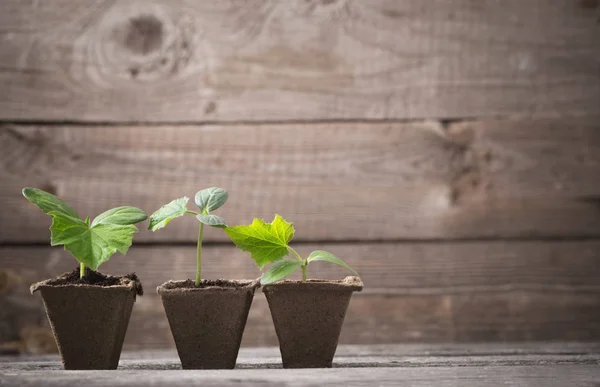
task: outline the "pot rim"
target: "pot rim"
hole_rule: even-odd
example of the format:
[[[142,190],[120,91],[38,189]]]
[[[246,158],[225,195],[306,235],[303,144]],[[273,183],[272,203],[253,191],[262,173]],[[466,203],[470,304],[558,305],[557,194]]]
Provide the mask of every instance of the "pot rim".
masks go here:
[[[40,281],[31,285],[30,288],[30,293],[33,294],[37,291],[48,288],[82,289],[90,289],[90,288],[106,290],[108,291],[113,290],[125,289],[136,293],[136,295],[142,295],[141,286],[141,282],[132,280],[133,279],[123,276],[117,277],[121,283],[113,285],[80,284],[57,284],[51,283],[65,274],[59,276]],[[115,277],[114,275],[109,277]]]
[[[189,281],[190,280],[170,280],[157,287],[157,292],[159,295],[166,294],[182,294],[206,291],[217,291],[224,292],[237,291],[235,292],[243,291],[254,290],[260,287],[260,278],[256,279],[231,279],[221,280],[231,283],[237,283],[241,285],[237,287],[211,286],[198,288],[194,287],[170,287],[176,285]]]
[[[300,287],[306,289],[319,290],[317,289],[331,291],[329,290],[352,291],[360,291],[363,289],[364,285],[361,279],[356,276],[348,276],[341,280],[313,279],[309,279],[305,281],[297,280],[283,280],[275,282],[271,284],[265,285],[262,288],[263,292],[275,289],[276,288],[296,288]]]

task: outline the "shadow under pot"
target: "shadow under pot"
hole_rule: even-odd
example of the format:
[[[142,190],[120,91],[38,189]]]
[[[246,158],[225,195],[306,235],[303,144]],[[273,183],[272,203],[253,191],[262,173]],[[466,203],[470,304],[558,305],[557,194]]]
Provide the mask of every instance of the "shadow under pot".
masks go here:
[[[125,335],[136,296],[143,294],[142,285],[134,274],[121,277],[116,277],[90,271],[85,275],[90,283],[84,283],[79,280],[79,268],[72,272],[33,284],[30,288],[32,294],[37,291],[41,293],[48,318],[61,356],[64,370],[115,370],[118,365]]]
[[[157,292],[162,300],[183,369],[234,369],[250,307],[254,296],[255,290],[259,285],[259,281],[243,280],[203,280],[198,288],[191,279],[184,281],[169,281],[158,287]]]
[[[316,280],[300,281],[285,280],[269,285],[265,285],[262,289],[266,296],[278,339],[284,368],[328,368],[332,366],[332,362],[337,346],[346,311],[353,292],[362,290],[363,284],[358,277],[347,277],[343,280],[335,281]]]

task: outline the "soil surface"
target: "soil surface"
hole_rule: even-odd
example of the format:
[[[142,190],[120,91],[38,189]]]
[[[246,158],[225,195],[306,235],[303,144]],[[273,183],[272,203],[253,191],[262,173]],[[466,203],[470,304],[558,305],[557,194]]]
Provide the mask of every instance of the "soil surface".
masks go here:
[[[183,281],[175,281],[171,280],[160,286],[166,289],[179,289],[202,288],[216,287],[227,288],[233,288],[238,289],[246,287],[254,282],[251,280],[226,280],[222,279],[210,280],[202,280],[199,286],[195,286],[195,281],[190,279]]]
[[[80,269],[78,267],[71,271],[45,281],[45,285],[55,286],[66,285],[90,285],[107,287],[110,286],[114,286],[123,284],[123,279],[127,279],[133,282],[134,284],[137,295],[142,296],[143,294],[143,289],[142,284],[135,273],[130,273],[120,277],[108,275],[87,268],[85,277],[80,278]]]

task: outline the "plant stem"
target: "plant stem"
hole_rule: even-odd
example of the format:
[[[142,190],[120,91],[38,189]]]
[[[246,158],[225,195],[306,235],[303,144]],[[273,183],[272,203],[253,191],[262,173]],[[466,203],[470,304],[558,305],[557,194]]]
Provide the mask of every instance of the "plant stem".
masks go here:
[[[85,276],[86,271],[86,267],[85,267],[84,263],[80,263],[80,278],[84,278]]]
[[[293,253],[299,261],[303,262],[303,261],[302,257],[292,248],[293,247],[287,246],[288,250],[289,251]]]
[[[196,276],[195,285],[199,287],[201,280],[201,250],[202,246],[203,230],[204,224],[200,223],[197,246],[197,265]]]
[[[287,245],[288,251],[289,251],[293,253],[300,262],[302,262],[301,268],[302,270],[302,281],[306,281],[307,278],[306,273],[307,262],[304,260],[302,258],[292,247],[288,246]]]

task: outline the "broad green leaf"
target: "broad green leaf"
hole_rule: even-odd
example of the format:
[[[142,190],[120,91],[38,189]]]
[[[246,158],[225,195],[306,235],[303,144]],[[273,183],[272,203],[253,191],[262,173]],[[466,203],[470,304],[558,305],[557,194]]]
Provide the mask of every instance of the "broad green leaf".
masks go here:
[[[307,259],[308,263],[315,261],[326,261],[335,264],[344,268],[348,270],[355,275],[358,276],[358,273],[340,259],[331,253],[324,251],[320,250],[316,250],[311,253]]]
[[[142,210],[138,208],[129,206],[123,206],[121,207],[113,208],[97,216],[93,221],[91,225],[92,227],[99,224],[107,224],[128,225],[137,223],[146,220],[147,214]]]
[[[101,224],[95,226],[90,229],[93,235],[92,242],[99,245],[103,245],[108,249],[112,249],[107,259],[115,252],[115,250],[124,255],[126,254],[132,243],[133,236],[138,230],[136,226],[132,225]],[[105,261],[104,260],[100,260],[99,264]]]
[[[206,225],[218,228],[223,228],[227,227],[226,223],[224,219],[218,216],[214,215],[199,214],[195,217],[202,223]]]
[[[93,270],[97,270],[100,265],[108,260],[117,251],[125,255],[132,243],[133,235],[138,229],[132,225],[100,224],[90,227],[83,221],[55,211],[50,213],[53,218],[53,222],[50,229],[52,234],[51,241],[51,245],[64,245],[65,250],[69,251],[75,258]]]
[[[302,262],[297,260],[287,259],[283,259],[276,262],[265,272],[261,278],[261,285],[267,285],[280,280],[290,275],[295,271],[302,266]]]
[[[195,204],[198,206],[202,213],[207,212],[205,213],[211,212],[219,208],[227,201],[228,197],[228,192],[222,188],[216,187],[212,187],[207,189],[202,190],[196,193],[195,198]]]
[[[183,196],[185,197],[178,198],[163,206],[152,214],[150,217],[149,230],[156,231],[166,226],[172,219],[183,216],[187,210],[187,204],[190,198]]]
[[[40,189],[27,187],[22,190],[24,197],[43,211],[48,214],[51,212],[59,212],[71,217],[80,219],[80,217],[74,209],[66,203],[54,195]]]
[[[252,257],[261,269],[268,263],[276,261],[281,259],[288,254],[288,242],[293,238],[294,230],[292,223],[287,222],[281,216],[276,215],[272,223],[266,223],[261,219],[255,218],[251,225],[246,225],[227,227],[224,230],[231,239],[240,249],[250,252]]]
[[[48,213],[52,218],[52,223],[50,227],[51,235],[51,246],[66,244],[78,239],[82,234],[89,230],[88,224],[80,219],[72,217],[58,211],[53,211]]]

